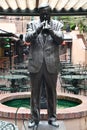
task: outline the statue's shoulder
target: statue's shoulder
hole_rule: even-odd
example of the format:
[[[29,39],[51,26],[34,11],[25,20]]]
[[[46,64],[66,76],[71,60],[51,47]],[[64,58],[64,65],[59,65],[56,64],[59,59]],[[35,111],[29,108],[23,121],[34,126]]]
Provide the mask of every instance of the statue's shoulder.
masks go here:
[[[51,22],[54,24],[63,24],[62,21],[52,19]]]
[[[51,22],[51,23],[53,26],[57,26],[61,28],[64,26],[63,22],[61,21],[52,19]]]

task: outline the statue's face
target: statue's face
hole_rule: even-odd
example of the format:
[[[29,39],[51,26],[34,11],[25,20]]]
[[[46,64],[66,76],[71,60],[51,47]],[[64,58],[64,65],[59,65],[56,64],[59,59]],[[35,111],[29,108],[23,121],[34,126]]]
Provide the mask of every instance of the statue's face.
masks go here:
[[[50,8],[49,7],[45,7],[47,8],[40,9],[40,19],[42,23],[45,19],[45,22],[47,20],[49,24],[50,20]]]

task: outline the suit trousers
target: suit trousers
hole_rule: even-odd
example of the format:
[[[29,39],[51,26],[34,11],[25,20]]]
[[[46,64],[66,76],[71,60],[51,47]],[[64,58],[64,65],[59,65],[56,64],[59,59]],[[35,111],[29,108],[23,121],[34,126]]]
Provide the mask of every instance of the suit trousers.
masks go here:
[[[31,111],[32,117],[34,120],[34,121],[38,123],[40,119],[40,104],[41,88],[42,85],[41,84],[43,80],[43,78],[46,85],[45,86],[47,100],[48,114],[48,118],[54,117],[55,119],[56,117],[56,91],[57,75],[59,74],[55,73],[49,73],[47,70],[46,66],[45,61],[44,61],[40,70],[38,73],[30,73],[31,85],[32,85],[31,94]]]

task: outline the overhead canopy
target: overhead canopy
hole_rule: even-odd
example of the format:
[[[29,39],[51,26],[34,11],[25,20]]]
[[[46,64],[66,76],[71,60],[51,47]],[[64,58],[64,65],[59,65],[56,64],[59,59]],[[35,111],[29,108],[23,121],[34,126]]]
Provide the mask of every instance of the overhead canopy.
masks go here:
[[[3,31],[2,30],[5,30],[5,32],[9,32],[10,31],[10,32],[13,32],[15,34],[17,32],[15,23],[10,23],[10,22],[9,23],[4,22],[4,23],[0,23],[0,33],[3,33]],[[1,30],[1,29],[3,29]]]
[[[15,15],[20,16],[18,15],[24,16],[31,15],[29,16],[33,15],[36,16],[34,15],[39,15],[38,12],[38,7],[40,3],[45,2],[49,2],[50,5],[52,9],[52,15],[57,15],[55,16],[62,15],[87,15],[87,0],[0,0],[0,15]]]

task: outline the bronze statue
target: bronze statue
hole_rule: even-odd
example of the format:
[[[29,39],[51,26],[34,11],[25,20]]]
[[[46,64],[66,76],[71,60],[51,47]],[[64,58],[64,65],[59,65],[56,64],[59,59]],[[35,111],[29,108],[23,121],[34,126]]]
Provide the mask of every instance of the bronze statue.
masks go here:
[[[41,84],[44,78],[44,80],[46,88],[47,99],[48,113],[48,124],[58,127],[59,126],[56,120],[57,120],[56,115],[56,85],[58,73],[60,69],[59,52],[59,45],[62,43],[63,39],[63,34],[61,30],[61,29],[63,25],[61,22],[51,19],[51,9],[48,3],[44,3],[46,4],[41,4],[38,9],[39,11],[40,16],[40,20],[36,20],[32,21],[28,24],[28,32],[26,33],[25,40],[28,44],[30,41],[29,59],[28,67],[30,74],[31,82],[32,86],[31,95],[31,108],[32,118],[29,122],[29,127],[32,127],[39,124],[40,118],[40,102],[41,88]]]

